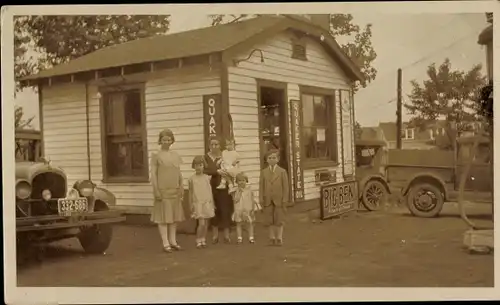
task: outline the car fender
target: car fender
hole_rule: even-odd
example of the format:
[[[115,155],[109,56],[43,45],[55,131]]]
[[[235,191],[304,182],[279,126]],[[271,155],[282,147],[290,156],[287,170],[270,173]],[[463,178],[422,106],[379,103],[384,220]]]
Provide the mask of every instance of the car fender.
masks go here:
[[[109,206],[115,206],[116,204],[116,197],[113,193],[106,189],[101,187],[95,187],[94,192],[94,199],[97,200],[101,201],[105,203]]]
[[[382,175],[378,174],[372,174],[364,177],[360,180],[358,184],[359,188],[358,194],[359,196],[359,198],[361,198],[363,193],[362,191],[367,182],[373,179],[378,180],[383,183],[389,194],[390,192],[390,188],[389,190],[388,184],[386,180]]]
[[[420,173],[413,175],[408,181],[408,182],[404,188],[402,193],[405,197],[411,187],[415,182],[419,181],[436,184],[443,190],[444,196],[446,199],[447,197],[447,191],[446,189],[444,180],[435,174],[431,172],[420,172]]]

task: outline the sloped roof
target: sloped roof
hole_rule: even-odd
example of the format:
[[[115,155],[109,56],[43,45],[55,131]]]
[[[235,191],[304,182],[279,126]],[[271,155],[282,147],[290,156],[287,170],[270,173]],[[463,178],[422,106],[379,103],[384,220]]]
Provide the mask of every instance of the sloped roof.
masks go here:
[[[310,30],[312,25],[316,31],[324,31],[317,26],[305,20],[288,16],[276,16],[270,15],[249,19],[244,21],[171,34],[154,36],[131,41],[104,48],[46,70],[41,71],[37,74],[22,78],[22,80],[32,80],[76,73],[149,62],[181,58],[224,51],[248,40],[280,26],[284,28],[300,28],[305,26]],[[363,77],[358,67],[342,52],[333,38],[328,37],[325,42],[337,56],[339,61],[350,77],[360,81]]]

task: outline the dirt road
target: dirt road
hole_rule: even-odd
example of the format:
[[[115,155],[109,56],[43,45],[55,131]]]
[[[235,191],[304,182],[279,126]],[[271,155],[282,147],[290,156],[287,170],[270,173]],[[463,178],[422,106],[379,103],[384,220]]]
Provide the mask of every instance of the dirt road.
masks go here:
[[[194,248],[194,235],[179,235],[179,242],[186,250],[168,255],[162,252],[160,238],[155,227],[123,226],[116,227],[113,243],[105,256],[84,256],[76,240],[64,241],[48,249],[47,256],[42,264],[26,266],[18,270],[18,285],[23,286],[260,286],[399,287],[493,287],[493,255],[471,255],[462,248],[463,234],[467,228],[457,215],[455,207],[449,206],[441,218],[425,219],[412,217],[399,210],[388,213],[361,213],[341,219],[313,223],[307,213],[290,215],[285,234],[285,245],[280,248],[267,246],[266,231],[259,224],[256,230],[257,244],[209,245],[208,249],[200,250]],[[475,221],[489,222],[474,214],[487,214],[490,207],[484,206],[471,214]]]

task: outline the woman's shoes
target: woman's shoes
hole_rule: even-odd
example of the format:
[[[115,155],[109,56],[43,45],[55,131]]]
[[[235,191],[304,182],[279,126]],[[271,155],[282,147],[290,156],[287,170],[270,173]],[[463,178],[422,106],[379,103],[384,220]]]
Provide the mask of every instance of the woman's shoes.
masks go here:
[[[249,238],[249,243],[254,244],[255,243],[255,239],[252,237]]]
[[[171,248],[177,251],[182,251],[183,250],[181,246],[177,245],[171,245]]]
[[[168,247],[164,247],[163,251],[167,253],[172,253],[173,251],[172,252],[172,247],[170,246],[166,246]]]
[[[229,237],[225,237],[224,239],[224,243],[229,244],[231,243],[231,241]]]
[[[216,237],[212,239],[212,244],[217,244],[219,240],[218,237]]]
[[[242,244],[243,241],[242,237],[238,237],[237,240],[237,244]]]

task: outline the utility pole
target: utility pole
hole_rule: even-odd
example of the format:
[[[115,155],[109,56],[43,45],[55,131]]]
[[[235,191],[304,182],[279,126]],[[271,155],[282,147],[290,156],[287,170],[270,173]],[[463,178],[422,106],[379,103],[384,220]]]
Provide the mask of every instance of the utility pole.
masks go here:
[[[397,124],[396,122],[397,130],[397,149],[402,149],[402,70],[400,67],[397,72],[397,113],[396,111],[397,119]]]

